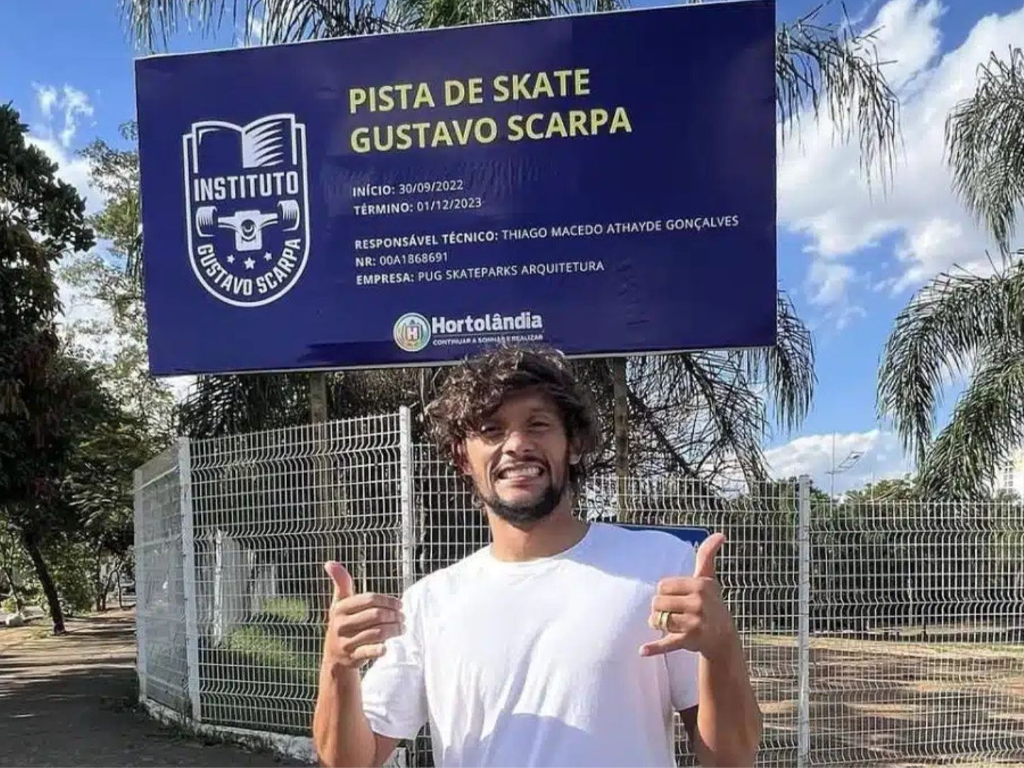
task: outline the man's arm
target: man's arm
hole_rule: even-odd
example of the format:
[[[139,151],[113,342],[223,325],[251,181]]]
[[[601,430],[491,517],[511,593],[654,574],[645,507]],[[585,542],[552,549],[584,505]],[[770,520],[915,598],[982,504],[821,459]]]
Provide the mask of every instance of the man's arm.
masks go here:
[[[373,733],[363,709],[360,668],[372,659],[380,658],[384,652],[384,640],[402,633],[401,602],[391,596],[372,594],[354,595],[351,576],[340,563],[333,562],[324,565],[334,583],[334,593],[324,645],[312,731],[315,751],[323,766],[363,767],[380,766],[389,759],[399,740]]]
[[[395,750],[399,740],[373,733],[363,712],[360,686],[361,682],[358,671],[326,662],[322,665],[313,724],[313,736],[316,752],[322,766],[357,766],[378,767],[383,765]]]
[[[693,577],[669,577],[659,582],[649,621],[652,627],[662,629],[664,636],[641,647],[641,655],[650,656],[684,649],[699,653],[697,676],[698,705],[680,713],[701,766],[752,766],[755,761],[761,737],[761,714],[749,678],[745,656],[733,619],[723,600],[715,575],[714,557],[726,538],[720,533],[715,533],[703,542],[697,552]]]
[[[701,654],[698,675],[699,705],[680,713],[699,763],[703,766],[753,766],[758,752],[762,727],[762,716],[749,678],[745,656],[738,637],[734,635],[720,653],[709,658]]]

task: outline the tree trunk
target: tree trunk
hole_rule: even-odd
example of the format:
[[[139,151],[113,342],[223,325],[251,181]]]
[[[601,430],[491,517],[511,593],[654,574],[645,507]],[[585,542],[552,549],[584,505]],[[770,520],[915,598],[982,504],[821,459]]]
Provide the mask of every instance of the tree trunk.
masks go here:
[[[21,591],[18,587],[15,580],[15,570],[12,568],[2,568],[3,571],[9,583],[12,595],[14,598],[16,606],[16,612],[20,613],[24,607],[24,601],[21,594]]]
[[[94,576],[95,590],[95,611],[100,612],[105,611],[104,603],[105,595],[104,590],[105,582],[102,571],[102,559],[97,557]]]
[[[32,561],[48,602],[53,622],[53,634],[61,635],[66,633],[63,615],[55,585],[41,553],[34,542],[25,537],[24,542],[27,551]]]

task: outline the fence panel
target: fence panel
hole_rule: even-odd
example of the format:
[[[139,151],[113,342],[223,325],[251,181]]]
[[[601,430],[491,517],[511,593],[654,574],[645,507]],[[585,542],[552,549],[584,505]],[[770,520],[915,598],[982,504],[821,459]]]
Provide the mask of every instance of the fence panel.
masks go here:
[[[720,580],[741,631],[765,717],[765,739],[760,765],[793,765],[796,757],[798,728],[797,693],[798,566],[797,513],[797,488],[795,484],[771,485],[755,493],[723,495],[710,492],[707,488],[675,479],[618,481],[614,478],[591,480],[581,497],[577,513],[584,519],[661,526],[697,525],[726,533],[727,541],[717,560]],[[474,505],[466,484],[430,445],[416,445],[415,450],[414,479],[419,575],[423,576],[467,556],[491,541],[485,514]],[[429,732],[426,728],[409,751],[414,765],[432,766]],[[697,765],[681,725],[677,720],[677,755],[680,765]]]
[[[698,526],[726,534],[726,541],[716,559],[717,575],[741,635],[753,683],[764,717],[764,733],[758,766],[792,766],[798,764],[799,728],[799,591],[798,486],[794,483],[769,484],[742,492],[716,492],[697,482],[675,478],[629,479],[625,484],[612,477],[591,481],[582,499],[579,512],[588,519],[658,526]],[[677,718],[677,757],[680,765],[697,765],[687,739]]]
[[[1020,504],[1003,502],[964,503],[858,499],[841,504],[818,503],[813,510],[813,546],[811,670],[812,760],[819,765],[888,764],[911,760],[948,760],[953,756],[979,761],[1024,760],[1024,510]]]
[[[188,672],[186,653],[186,625],[181,518],[182,491],[179,456],[181,444],[173,445],[134,472],[134,549],[136,580],[136,613],[140,699],[154,701],[177,712],[187,713],[189,709]]]
[[[718,576],[741,633],[765,723],[759,765],[899,765],[958,762],[1024,762],[1024,507],[1019,503],[953,504],[855,498],[839,505],[816,501],[794,483],[770,483],[751,491],[721,492],[684,479],[599,479],[589,481],[576,512],[585,519],[666,526],[698,525],[726,533],[727,541],[718,558]],[[335,558],[349,566],[359,590],[399,595],[408,584],[487,545],[491,534],[464,481],[429,445],[412,444],[409,412],[177,444],[135,472],[139,695],[205,725],[309,738],[325,619],[331,591],[321,564]],[[415,765],[431,765],[427,730],[400,757]],[[679,727],[679,764],[696,764]]]
[[[201,718],[204,723],[291,735],[308,735],[314,708],[325,617],[333,593],[322,565],[328,560],[341,560],[352,573],[356,590],[401,594],[402,524],[399,417],[393,416],[363,418],[192,442],[192,494]]]

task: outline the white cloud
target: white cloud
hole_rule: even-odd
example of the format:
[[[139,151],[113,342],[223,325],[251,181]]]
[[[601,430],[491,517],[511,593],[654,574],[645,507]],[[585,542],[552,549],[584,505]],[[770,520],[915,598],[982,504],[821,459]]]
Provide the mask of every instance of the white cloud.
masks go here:
[[[849,266],[839,262],[819,260],[811,264],[808,276],[808,284],[811,292],[810,299],[813,304],[826,305],[837,303],[845,296],[847,285],[854,275],[853,269]]]
[[[85,201],[87,214],[97,213],[103,205],[102,193],[90,183],[88,161],[83,158],[71,155],[63,146],[52,138],[43,138],[29,134],[26,138],[26,143],[39,148],[54,162],[58,165],[57,176],[64,181],[76,188]]]
[[[110,309],[100,301],[90,298],[81,290],[68,283],[60,274],[60,270],[68,266],[76,259],[76,255],[72,254],[63,258],[58,266],[57,282],[59,299],[62,306],[62,313],[58,320],[59,324],[65,327],[73,327],[83,323],[104,328],[105,333],[88,336],[82,335],[76,336],[75,342],[99,359],[112,359],[118,340],[113,329],[113,319]]]
[[[51,117],[52,111],[58,99],[58,93],[56,87],[45,85],[41,85],[33,83],[33,87],[36,92],[39,109],[47,120]]]
[[[83,92],[66,84],[63,89],[63,98],[61,102],[63,107],[64,125],[60,133],[60,141],[65,148],[69,147],[78,127],[79,119],[86,116],[91,117],[95,113],[87,95]]]
[[[257,44],[262,43],[264,30],[264,20],[261,16],[251,15],[249,18],[249,26],[248,31],[250,40]]]
[[[959,48],[941,54],[939,23],[945,7],[939,0],[889,0],[863,28],[877,30],[878,59],[886,63],[886,74],[900,97],[903,140],[890,188],[884,195],[876,185],[871,190],[862,172],[857,144],[841,145],[833,140],[833,124],[824,116],[817,126],[809,115],[802,118],[800,144],[788,142],[781,152],[779,174],[779,211],[782,224],[811,238],[808,250],[813,257],[807,280],[816,303],[842,305],[861,268],[849,273],[839,268],[856,264],[851,258],[861,248],[877,245],[888,236],[896,243],[889,257],[897,274],[874,285],[896,292],[915,287],[954,264],[980,271],[989,267],[986,251],[995,248],[992,240],[965,210],[953,192],[944,141],[945,119],[956,103],[974,93],[978,65],[987,60],[992,51],[1003,52],[1024,37],[1024,8],[1002,16],[991,14],[979,20]]]
[[[86,92],[67,84],[60,88],[52,85],[33,83],[33,87],[36,93],[38,107],[44,121],[42,129],[45,138],[57,140],[64,149],[69,147],[77,132],[82,119],[94,116],[94,109]],[[60,125],[56,124],[54,111],[56,107],[59,111]]]
[[[806,282],[806,288],[811,304],[824,308],[826,320],[834,325],[840,331],[858,318],[866,316],[866,310],[862,307],[852,303],[849,299],[848,285],[859,280],[851,266],[838,261],[818,259],[811,263]]]
[[[234,38],[234,44],[239,47],[261,45],[264,41],[264,37],[265,19],[258,11],[252,10],[247,13],[246,17],[237,21],[236,24]]]
[[[808,474],[816,486],[828,492],[831,486],[832,470],[836,469],[834,487],[836,494],[887,478],[899,477],[911,471],[911,464],[902,451],[898,437],[893,433],[875,429],[870,431],[838,434],[822,434],[801,436],[784,445],[765,451],[765,457],[773,477],[786,478]]]
[[[37,147],[58,165],[57,176],[75,187],[86,203],[86,212],[90,214],[98,212],[102,205],[102,194],[89,182],[89,164],[85,159],[75,155],[71,145],[84,118],[94,116],[94,110],[87,93],[67,83],[59,88],[53,85],[33,83],[37,98],[37,105],[43,121],[41,125],[35,126],[26,138],[27,143]]]

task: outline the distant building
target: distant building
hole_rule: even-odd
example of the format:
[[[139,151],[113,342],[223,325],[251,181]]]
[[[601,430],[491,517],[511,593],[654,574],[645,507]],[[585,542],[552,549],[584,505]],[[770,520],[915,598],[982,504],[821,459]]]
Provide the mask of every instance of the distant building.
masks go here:
[[[1011,455],[1010,459],[1001,466],[997,468],[994,480],[995,491],[1015,491],[1019,496],[1024,497],[1024,449],[1019,449]]]

